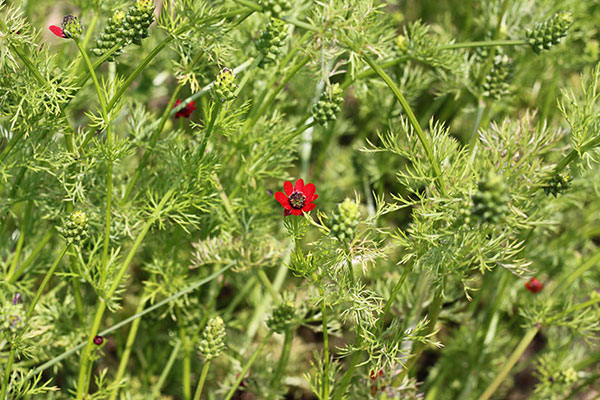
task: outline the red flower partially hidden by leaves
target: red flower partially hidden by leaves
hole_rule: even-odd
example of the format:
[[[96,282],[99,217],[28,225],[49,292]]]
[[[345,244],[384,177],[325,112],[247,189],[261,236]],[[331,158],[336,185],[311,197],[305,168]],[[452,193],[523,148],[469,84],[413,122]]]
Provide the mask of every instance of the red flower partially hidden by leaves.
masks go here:
[[[543,287],[543,285],[539,280],[534,277],[524,284],[527,290],[533,293],[537,293],[541,291]]]
[[[196,102],[192,101],[189,103],[184,107],[175,113],[175,118],[186,117],[184,118],[189,118],[193,111],[197,109],[197,107],[195,107],[195,103]],[[181,102],[178,98],[173,108],[177,108],[181,103]]]
[[[58,26],[54,25],[51,25],[49,28],[50,31],[57,36],[63,38],[67,38],[62,28]]]
[[[303,212],[309,212],[314,209],[316,205],[312,202],[319,197],[315,193],[316,189],[315,185],[311,183],[304,185],[304,181],[302,179],[298,179],[293,187],[290,181],[284,182],[284,189],[285,193],[281,192],[275,192],[275,199],[284,207],[284,216],[293,215],[302,215]]]
[[[94,344],[98,345],[99,346],[103,344],[104,342],[104,338],[102,336],[98,335],[96,335],[93,339]]]

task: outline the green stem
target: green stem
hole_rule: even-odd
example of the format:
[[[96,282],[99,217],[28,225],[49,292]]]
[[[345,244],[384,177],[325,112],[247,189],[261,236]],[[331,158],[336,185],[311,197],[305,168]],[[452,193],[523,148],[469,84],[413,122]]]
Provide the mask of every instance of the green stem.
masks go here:
[[[46,274],[27,310],[26,315],[26,319],[29,320],[37,303],[39,300],[46,286],[53,275],[60,262],[68,250],[70,246],[66,245],[62,250]],[[12,372],[12,367],[14,360],[16,347],[13,344],[9,353],[8,360],[5,367],[4,373],[4,377],[0,394],[0,399],[4,400],[6,398],[10,375]]]
[[[329,351],[328,328],[328,322],[326,305],[324,299],[324,292],[322,288],[318,284],[318,277],[313,273],[312,277],[314,281],[317,285],[318,291],[321,298],[322,327],[323,335],[323,372],[322,385],[323,383],[322,392],[322,399],[329,399],[329,366],[330,360]]]
[[[0,399],[5,400],[8,393],[8,389],[10,377],[15,356],[16,348],[14,345],[11,345],[11,350],[10,348],[8,359],[5,366],[4,371],[2,386],[0,393]]]
[[[86,346],[81,355],[80,362],[80,367],[77,388],[77,399],[80,400],[84,397],[88,389],[88,380],[87,372],[89,363],[89,359],[93,345],[93,337],[97,334],[106,306],[104,299],[100,298],[97,307],[93,323],[88,336],[88,340]],[[133,258],[150,228],[160,216],[160,212],[170,198],[173,194],[175,190],[171,189],[165,195],[157,207],[157,211],[146,223],[143,227],[134,244],[113,280],[113,283],[107,292],[105,298],[110,299],[118,288]]]
[[[400,103],[416,133],[421,143],[424,148],[432,169],[436,177],[436,184],[441,194],[447,197],[447,191],[441,172],[439,164],[434,155],[432,146],[420,125],[408,102],[399,89],[387,73],[367,55],[363,53],[362,57],[369,65],[384,81],[392,91]]]
[[[214,126],[220,114],[222,107],[222,103],[217,102],[212,110],[211,114],[211,118],[204,133],[198,148],[198,153],[203,155],[206,149],[208,142],[213,131]]]
[[[132,324],[128,335],[126,343],[124,352],[121,356],[117,373],[114,379],[115,383],[120,382],[124,375],[137,334],[142,318],[137,318]],[[145,295],[146,294],[142,294],[142,298],[138,303],[135,314],[141,313],[144,308],[146,302]],[[116,384],[113,389],[110,395],[109,400],[116,400],[118,393],[121,386]]]
[[[428,336],[434,331],[443,303],[443,297],[442,290],[438,289],[435,294],[428,311],[429,322],[423,336]],[[396,379],[396,383],[401,382],[403,378],[409,374],[416,363],[416,362],[424,350],[426,345],[420,342],[414,343],[413,353],[407,362],[405,367],[401,374]]]
[[[25,270],[34,263],[37,257],[52,237],[52,232],[47,232],[44,236],[41,241],[39,241],[35,248],[25,260],[16,270],[9,280],[10,284],[14,284]]]
[[[491,40],[489,41],[479,41],[456,43],[439,46],[438,49],[443,50],[449,50],[469,48],[482,47],[510,46],[524,45],[528,44],[526,40]]]
[[[28,308],[26,313],[26,317],[28,320],[31,316],[35,307],[41,296],[46,286],[53,275],[60,262],[70,247],[70,245],[66,245],[63,249],[59,254],[45,276],[43,280],[37,290],[35,295]]]
[[[159,398],[161,389],[165,382],[179,353],[181,346],[181,342],[178,341],[173,349],[169,358],[157,382],[153,387],[152,392],[152,398]]]
[[[271,380],[271,385],[277,392],[281,386],[281,382],[288,362],[292,344],[294,335],[294,329],[290,328],[285,331],[285,335],[284,342],[278,363],[273,376]]]
[[[208,372],[210,365],[210,361],[207,361],[204,365],[201,374],[195,393],[194,398],[194,400],[200,400],[203,388]]]
[[[405,267],[405,269],[398,281],[394,287],[391,294],[384,307],[378,322],[378,331],[381,332],[383,328],[383,324],[385,323],[385,317],[389,312],[394,302],[408,275],[411,271],[410,267]]]
[[[488,400],[495,392],[522,355],[541,327],[531,327],[525,334],[520,342],[504,365],[501,371],[483,393],[479,400]],[[574,281],[589,269],[600,263],[600,251],[598,251],[590,257],[584,262],[574,271],[569,271],[561,276],[554,285],[549,285],[547,292],[548,297],[560,295],[563,291],[567,290]]]
[[[361,350],[356,350],[345,373],[340,381],[340,383],[333,393],[333,400],[341,400],[346,393],[346,389],[350,383],[359,360],[361,354]],[[362,338],[359,337],[359,348],[362,343]]]
[[[274,101],[277,95],[282,91],[285,86],[292,78],[298,72],[311,60],[311,56],[307,56],[302,59],[292,68],[275,89],[272,91],[267,99],[253,116],[246,124],[248,126],[254,126],[259,118],[264,115],[267,109]]]
[[[257,269],[257,274],[261,282],[265,287],[269,293],[273,301],[277,302],[278,300],[279,302],[279,295],[273,286],[263,269]]]
[[[242,370],[236,380],[233,384],[230,390],[226,395],[225,400],[230,400],[233,396],[237,390],[241,382],[244,378],[246,374],[253,364],[261,351],[271,337],[273,333],[271,330],[263,339],[256,350],[253,353],[249,359],[244,366]]]
[[[574,306],[546,320],[543,324],[550,324],[572,313],[583,309],[600,302],[600,297],[595,297],[597,298],[592,299],[580,304]]]
[[[488,400],[494,393],[524,352],[537,333],[539,328],[535,327],[528,330],[507,361],[500,373],[488,387],[485,391],[479,398],[479,400]]]
[[[25,215],[23,219],[23,222],[21,227],[16,249],[12,259],[11,264],[5,279],[9,280],[15,272],[18,264],[24,241],[27,229],[31,206],[32,202],[28,202],[28,205],[25,210]]]
[[[182,363],[182,372],[183,400],[191,400],[191,351],[189,342],[189,338],[188,338],[184,328],[184,324],[180,313],[177,309],[177,315],[178,323],[179,327],[180,339],[182,343],[184,353]]]

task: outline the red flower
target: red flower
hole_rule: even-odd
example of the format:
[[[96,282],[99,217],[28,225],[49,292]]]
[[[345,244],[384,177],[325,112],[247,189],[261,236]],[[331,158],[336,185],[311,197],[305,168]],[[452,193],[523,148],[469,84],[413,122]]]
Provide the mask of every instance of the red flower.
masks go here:
[[[195,103],[196,102],[192,101],[189,103],[184,107],[175,113],[175,118],[186,117],[184,118],[189,118],[193,111],[197,109],[197,107],[195,107]],[[181,102],[178,98],[173,108],[177,108],[181,103]]]
[[[525,284],[526,289],[533,293],[537,293],[541,291],[543,287],[543,285],[539,280],[534,277],[527,282]]]
[[[67,38],[62,28],[58,26],[54,25],[51,25],[49,28],[50,31],[57,36],[63,38]]]
[[[314,209],[316,205],[312,202],[319,197],[315,193],[316,188],[314,184],[310,183],[305,186],[303,179],[298,179],[293,187],[289,180],[284,183],[285,194],[281,192],[275,192],[275,198],[283,207],[285,209],[284,214],[286,216],[291,215],[302,215],[303,212],[309,212]]]
[[[93,338],[94,345],[95,344],[99,346],[103,344],[104,340],[103,336],[97,335]]]

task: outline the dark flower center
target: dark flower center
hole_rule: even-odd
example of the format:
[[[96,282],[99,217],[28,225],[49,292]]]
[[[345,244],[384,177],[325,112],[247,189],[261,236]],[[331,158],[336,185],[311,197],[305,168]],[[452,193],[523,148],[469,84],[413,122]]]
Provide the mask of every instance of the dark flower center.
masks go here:
[[[306,197],[302,192],[300,192],[294,191],[288,198],[290,205],[295,209],[302,209],[305,203]]]

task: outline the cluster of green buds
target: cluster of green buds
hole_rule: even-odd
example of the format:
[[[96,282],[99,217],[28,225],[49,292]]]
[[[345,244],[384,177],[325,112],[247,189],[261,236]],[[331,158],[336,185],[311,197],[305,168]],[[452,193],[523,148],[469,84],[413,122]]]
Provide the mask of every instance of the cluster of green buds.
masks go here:
[[[343,91],[339,84],[333,84],[327,90],[322,93],[319,101],[312,107],[312,115],[315,121],[321,125],[326,126],[329,121],[333,121],[336,119],[336,115],[341,111],[341,106],[343,102]]]
[[[255,42],[257,50],[261,53],[263,57],[260,63],[261,68],[268,64],[276,62],[278,57],[281,53],[287,37],[287,26],[283,21],[272,18],[266,28]]]
[[[284,14],[284,13],[292,8],[291,0],[262,0],[261,3],[265,12],[274,16],[280,16]]]
[[[58,230],[68,244],[72,244],[77,246],[87,239],[90,229],[88,217],[83,211],[74,211],[69,216],[64,223],[63,227]]]
[[[506,55],[499,54],[494,57],[493,64],[489,74],[485,77],[483,85],[483,96],[486,97],[498,100],[509,94],[510,79],[511,79],[513,70],[510,58]]]
[[[354,201],[348,198],[346,198],[342,203],[338,204],[337,212],[333,213],[328,223],[330,230],[332,236],[343,242],[346,241],[350,241],[355,237],[360,217],[359,205]]]
[[[549,179],[543,187],[545,194],[547,195],[551,194],[556,198],[560,194],[564,193],[570,186],[572,179],[571,175],[568,172],[564,171],[563,172],[556,174]]]
[[[137,0],[135,5],[129,8],[123,21],[122,32],[123,37],[129,42],[140,45],[143,39],[149,36],[148,29],[154,20],[154,11],[155,7],[152,0]]]
[[[225,347],[224,340],[226,335],[224,321],[218,316],[212,318],[208,321],[201,338],[198,348],[200,354],[205,361],[209,361],[219,356]]]
[[[235,75],[232,69],[227,68],[223,68],[217,75],[214,84],[213,89],[213,93],[216,98],[223,103],[235,99],[237,86],[235,83]]]
[[[96,41],[95,48],[92,50],[96,56],[101,56],[119,43],[121,41],[121,47],[113,53],[109,59],[109,61],[114,61],[116,57],[122,54],[122,50],[125,45],[121,32],[121,28],[126,15],[122,10],[116,10],[112,17],[108,19],[108,23],[105,27],[103,32]]]
[[[536,24],[533,29],[527,30],[526,35],[527,40],[534,52],[538,54],[543,50],[548,50],[554,45],[559,44],[561,40],[566,36],[569,29],[573,22],[573,16],[571,12],[562,11],[556,14],[548,20]]]
[[[111,62],[122,53],[122,48],[131,43],[141,45],[143,39],[149,36],[148,29],[154,20],[154,11],[155,7],[152,0],[137,0],[135,5],[129,7],[126,13],[119,10],[115,12],[108,22],[103,32],[96,41],[95,47],[93,51],[95,55],[100,56],[121,42],[121,47],[110,57]]]
[[[280,334],[285,332],[293,323],[295,319],[296,315],[296,311],[294,303],[290,301],[284,301],[275,308],[270,316],[267,321],[267,326],[273,331]]]
[[[471,216],[475,219],[481,222],[494,223],[500,222],[504,216],[508,213],[509,209],[508,205],[510,198],[507,187],[502,177],[490,171],[486,177],[479,181],[477,191],[472,197],[473,205],[471,211]]]
[[[79,19],[71,14],[64,16],[62,21],[62,25],[63,33],[66,38],[73,38],[78,39],[83,33],[83,26]]]

